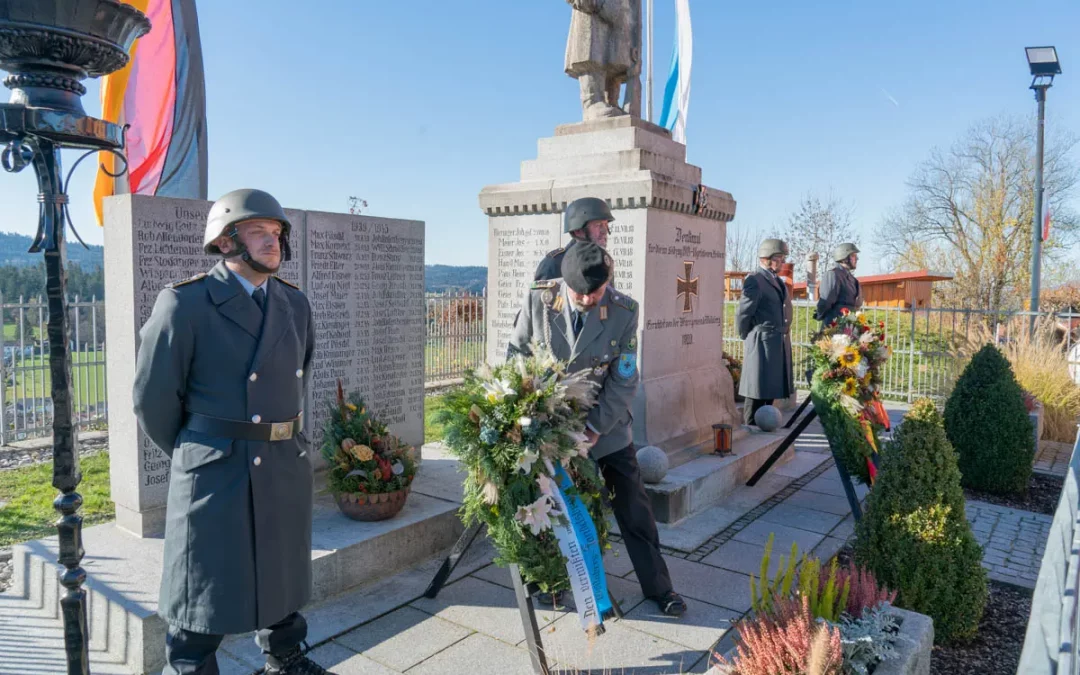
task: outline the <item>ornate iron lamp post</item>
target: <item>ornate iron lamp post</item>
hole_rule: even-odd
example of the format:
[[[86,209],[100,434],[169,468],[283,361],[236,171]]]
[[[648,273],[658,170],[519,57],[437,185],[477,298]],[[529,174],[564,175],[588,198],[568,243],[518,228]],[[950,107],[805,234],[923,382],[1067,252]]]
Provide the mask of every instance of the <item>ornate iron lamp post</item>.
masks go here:
[[[47,2],[0,0],[0,68],[10,73],[3,83],[12,91],[10,102],[0,105],[0,143],[5,145],[0,157],[4,170],[17,173],[32,164],[38,180],[39,226],[30,252],[44,252],[47,275],[49,363],[53,409],[53,486],[62,492],[53,503],[58,512],[59,562],[65,568],[59,579],[67,591],[60,600],[64,625],[65,647],[69,675],[89,674],[85,574],[80,564],[83,557],[80,507],[83,499],[75,490],[81,479],[73,417],[66,286],[65,222],[70,225],[66,180],[61,172],[61,149],[71,148],[88,150],[72,167],[94,152],[109,151],[123,160],[124,130],[115,124],[87,116],[80,101],[85,89],[80,80],[106,75],[126,66],[134,40],[149,32],[150,22],[141,12],[116,0],[51,0]]]

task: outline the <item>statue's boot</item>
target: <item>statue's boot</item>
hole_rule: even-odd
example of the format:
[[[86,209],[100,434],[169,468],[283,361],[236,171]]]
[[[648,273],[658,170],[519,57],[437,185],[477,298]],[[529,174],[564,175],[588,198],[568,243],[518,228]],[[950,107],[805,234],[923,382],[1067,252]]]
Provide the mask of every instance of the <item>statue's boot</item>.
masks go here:
[[[624,113],[616,107],[612,106],[605,101],[604,79],[601,75],[593,74],[584,74],[579,77],[583,110],[583,119],[587,121],[618,116]]]

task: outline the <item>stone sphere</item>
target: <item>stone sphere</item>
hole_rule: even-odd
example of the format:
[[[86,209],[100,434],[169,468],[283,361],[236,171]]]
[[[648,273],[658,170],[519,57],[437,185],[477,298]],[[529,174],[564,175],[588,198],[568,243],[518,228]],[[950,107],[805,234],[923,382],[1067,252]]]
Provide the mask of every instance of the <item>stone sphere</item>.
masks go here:
[[[782,425],[782,415],[778,408],[772,405],[765,405],[758,409],[754,416],[755,423],[762,431],[769,432],[773,431]]]
[[[656,446],[645,446],[637,450],[636,456],[642,478],[645,483],[655,484],[661,482],[664,478],[669,468],[669,461],[665,452]]]

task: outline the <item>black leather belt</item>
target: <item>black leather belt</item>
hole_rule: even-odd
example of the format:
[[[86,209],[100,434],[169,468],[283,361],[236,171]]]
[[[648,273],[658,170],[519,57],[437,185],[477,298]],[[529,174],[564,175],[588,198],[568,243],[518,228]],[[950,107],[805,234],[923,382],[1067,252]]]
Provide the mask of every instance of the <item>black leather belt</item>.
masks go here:
[[[191,430],[212,435],[243,440],[271,442],[291,439],[297,433],[303,430],[303,420],[302,415],[291,420],[271,423],[239,421],[213,417],[189,412],[185,426]]]

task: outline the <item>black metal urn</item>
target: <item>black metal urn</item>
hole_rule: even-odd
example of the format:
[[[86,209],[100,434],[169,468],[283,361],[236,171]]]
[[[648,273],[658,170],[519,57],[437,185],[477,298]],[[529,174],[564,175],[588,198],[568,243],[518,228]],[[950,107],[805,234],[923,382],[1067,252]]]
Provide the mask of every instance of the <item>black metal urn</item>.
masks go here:
[[[62,148],[82,148],[88,151],[73,164],[98,151],[109,151],[123,160],[124,133],[118,125],[85,115],[81,99],[86,90],[80,81],[114,72],[127,64],[133,42],[150,31],[149,19],[133,7],[114,0],[0,0],[0,68],[10,73],[3,82],[12,92],[10,102],[0,105],[0,162],[7,172],[18,172],[33,164],[38,183],[40,211],[38,231],[30,252],[44,251],[47,275],[49,362],[53,408],[53,486],[61,492],[53,504],[61,516],[58,521],[60,580],[67,591],[60,600],[64,624],[66,662],[69,675],[89,674],[86,595],[81,586],[84,580],[82,539],[81,497],[75,490],[81,479],[73,416],[66,285],[65,223],[70,223],[66,185],[60,163]]]

